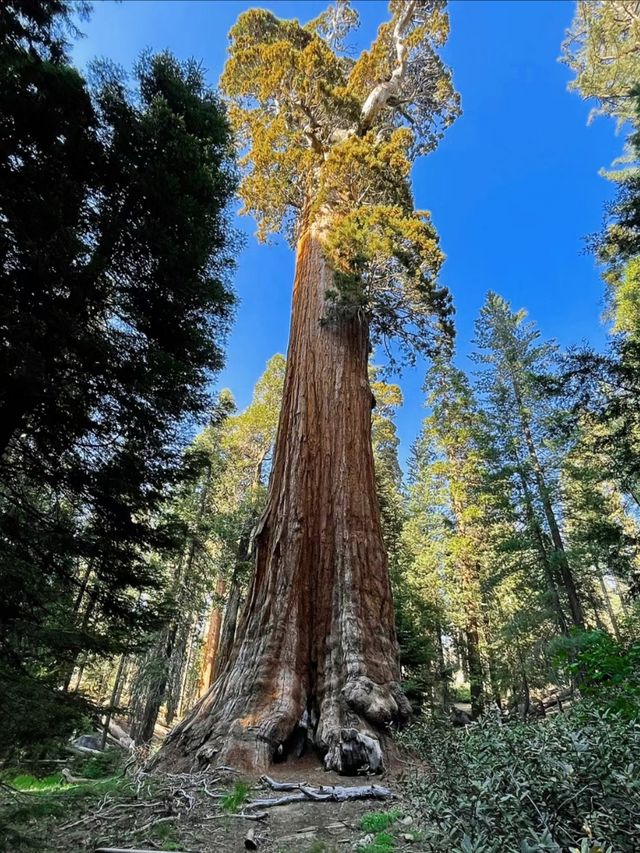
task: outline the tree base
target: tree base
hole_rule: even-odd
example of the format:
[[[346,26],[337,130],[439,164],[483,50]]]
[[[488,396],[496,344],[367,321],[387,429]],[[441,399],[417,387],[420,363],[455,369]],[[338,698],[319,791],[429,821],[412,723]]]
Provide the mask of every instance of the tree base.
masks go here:
[[[343,690],[341,700],[324,703],[324,711],[319,720],[315,722],[306,710],[300,715],[295,703],[277,703],[261,712],[246,713],[243,717],[232,719],[223,714],[219,716],[207,711],[207,697],[171,732],[162,748],[152,762],[152,766],[173,771],[189,771],[228,766],[252,775],[263,775],[273,764],[299,759],[306,754],[317,754],[322,761],[325,770],[348,776],[367,773],[378,774],[385,770],[385,755],[393,751],[388,725],[405,723],[410,715],[410,705],[395,682],[383,687],[364,680],[366,689]],[[349,693],[350,703],[345,700],[345,692]],[[357,703],[359,714],[352,708]]]

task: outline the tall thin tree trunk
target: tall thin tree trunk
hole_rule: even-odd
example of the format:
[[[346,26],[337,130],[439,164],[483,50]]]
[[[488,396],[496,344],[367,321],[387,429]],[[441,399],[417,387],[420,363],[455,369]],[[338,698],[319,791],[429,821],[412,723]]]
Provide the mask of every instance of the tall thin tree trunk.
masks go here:
[[[321,247],[318,227],[304,228],[298,245],[291,331],[283,399],[267,505],[255,536],[256,566],[231,658],[207,695],[171,733],[159,755],[158,764],[175,767],[216,762],[264,770],[300,724],[323,756],[326,767],[350,774],[362,768],[381,770],[385,725],[407,719],[411,709],[399,686],[400,676],[392,597],[377,500],[370,430],[372,397],[367,374],[369,343],[367,321],[361,314],[325,324],[327,292],[334,287],[334,276]]]
[[[528,413],[524,404],[516,378],[512,375],[512,384],[531,466],[537,486],[542,507],[546,518],[563,584],[567,594],[572,620],[575,626],[584,628],[585,623],[584,614],[571,568],[567,556],[542,466],[531,429],[531,425]]]
[[[216,584],[215,595],[208,623],[207,635],[198,687],[198,697],[200,698],[208,691],[214,680],[216,668],[216,661],[220,644],[223,607],[222,598],[226,591],[226,584],[224,578],[219,574]]]
[[[78,692],[80,688],[81,683],[85,666],[89,655],[85,652],[73,662],[65,680],[64,687],[65,692],[70,691],[70,685],[75,668],[78,668],[77,677],[74,692]],[[88,628],[97,603],[97,589],[94,587],[89,594],[87,603],[80,627],[80,632],[85,632]]]
[[[549,595],[553,608],[559,630],[564,635],[568,635],[568,626],[556,584],[553,569],[550,563],[542,528],[536,514],[526,477],[524,473],[520,468],[519,474],[525,501],[525,510],[528,522],[533,532],[541,562]]]
[[[120,692],[127,655],[123,654],[120,658],[114,681],[109,705],[106,711],[103,726],[103,730],[101,742],[101,749],[104,750],[106,746],[113,709],[116,705],[117,698]]]
[[[585,596],[588,602],[591,606],[591,609],[593,613],[595,623],[597,628],[602,631],[606,631],[606,627],[601,616],[601,609],[604,604],[597,599],[595,592],[592,588],[589,588]]]
[[[625,592],[623,588],[620,583],[619,579],[615,576],[613,576],[613,582],[616,596],[617,596],[620,608],[623,615],[628,615],[628,609],[627,604],[625,598]]]
[[[160,710],[165,697],[167,683],[169,675],[169,667],[178,631],[178,623],[174,620],[168,627],[156,660],[155,655],[151,661],[154,666],[150,684],[145,686],[144,702],[132,725],[131,734],[137,744],[147,744],[152,740]]]
[[[182,717],[186,710],[191,707],[194,700],[194,692],[190,683],[192,679],[190,679],[193,662],[202,639],[202,631],[197,629],[199,620],[196,613],[192,620],[189,636],[188,651],[182,676],[177,706],[176,710],[177,716]],[[170,722],[168,714],[167,719],[167,725],[171,724],[173,717]]]
[[[612,604],[610,595],[605,583],[604,578],[601,572],[598,572],[598,579],[604,602],[615,637],[619,641],[621,640],[621,636],[619,624],[614,610]]]
[[[523,710],[522,715],[525,719],[530,712],[531,702],[530,689],[526,669],[522,663],[521,675],[522,679],[523,701]]]
[[[479,628],[477,616],[473,612],[467,620],[465,628],[471,703],[471,715],[474,720],[479,717],[483,709],[483,670],[480,649]]]
[[[172,725],[179,705],[192,652],[192,645],[193,623],[197,616],[193,616],[183,610],[177,638],[171,659],[168,664],[168,679],[165,691],[165,722],[167,726]]]
[[[250,556],[251,534],[258,517],[253,515],[248,522],[239,540],[236,553],[234,567],[229,586],[217,654],[211,675],[211,684],[224,668],[229,660],[235,639],[239,614],[242,600],[241,575],[243,564]],[[260,482],[262,465],[259,464],[254,485]]]
[[[216,679],[229,661],[235,640],[242,595],[239,579],[234,571],[231,581],[222,624],[220,641],[217,656],[213,663],[212,682]]]
[[[438,657],[438,682],[440,686],[440,695],[442,708],[446,711],[448,710],[450,703],[449,681],[448,677],[441,626],[437,624],[436,631],[436,637]]]
[[[502,709],[502,703],[497,672],[497,665],[494,650],[492,645],[493,641],[491,626],[488,614],[488,604],[484,595],[483,597],[481,612],[482,620],[482,624],[487,654],[487,660],[488,680],[491,687],[491,692],[492,698],[499,709]]]

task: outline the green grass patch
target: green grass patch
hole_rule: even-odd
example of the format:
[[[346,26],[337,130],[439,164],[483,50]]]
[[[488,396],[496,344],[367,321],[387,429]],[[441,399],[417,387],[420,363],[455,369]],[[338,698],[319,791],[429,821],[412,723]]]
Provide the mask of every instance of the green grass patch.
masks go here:
[[[359,853],[392,853],[396,848],[395,839],[389,832],[378,832],[372,841],[358,847]]]
[[[361,818],[360,827],[363,831],[377,833],[382,832],[390,827],[403,815],[398,809],[393,809],[386,812],[373,812],[366,814]]]
[[[56,837],[57,826],[95,808],[98,803],[107,793],[115,799],[127,800],[134,797],[134,791],[129,781],[121,777],[104,779],[68,785],[59,772],[39,778],[31,774],[14,770],[3,773],[0,778],[14,791],[5,789],[0,792],[0,851],[8,853],[28,853],[47,850],[47,840]]]
[[[220,802],[222,810],[231,813],[235,812],[244,804],[247,799],[249,790],[249,786],[246,782],[237,781],[230,793],[223,797]]]
[[[24,773],[17,773],[16,775],[8,774],[3,776],[3,781],[16,790],[22,792],[40,793],[42,792],[49,793],[60,790],[65,784],[62,775],[58,773],[53,774],[40,778]]]

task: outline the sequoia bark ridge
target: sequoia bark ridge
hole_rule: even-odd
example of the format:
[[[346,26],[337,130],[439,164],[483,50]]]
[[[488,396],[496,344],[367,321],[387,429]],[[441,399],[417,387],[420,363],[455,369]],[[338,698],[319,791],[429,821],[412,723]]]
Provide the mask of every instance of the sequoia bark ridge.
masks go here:
[[[209,692],[171,733],[157,759],[165,767],[225,764],[263,772],[279,754],[296,751],[307,741],[322,753],[326,767],[348,775],[363,769],[381,770],[388,726],[408,719],[411,709],[401,690],[392,596],[379,515],[370,432],[372,397],[367,375],[369,340],[367,320],[363,315],[326,322],[327,292],[334,287],[334,274],[323,252],[319,224],[304,228],[298,242],[291,329],[283,400],[267,505],[255,533],[255,570],[232,655]]]

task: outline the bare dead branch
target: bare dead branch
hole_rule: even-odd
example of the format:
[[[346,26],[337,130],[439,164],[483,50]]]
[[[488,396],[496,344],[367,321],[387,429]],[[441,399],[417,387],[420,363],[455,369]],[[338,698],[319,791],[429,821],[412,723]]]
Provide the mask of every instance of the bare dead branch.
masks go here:
[[[396,56],[396,65],[389,79],[376,85],[366,98],[361,111],[360,126],[363,131],[369,129],[379,113],[388,103],[391,98],[397,96],[406,73],[407,65],[407,56],[408,50],[404,38],[407,30],[412,20],[417,4],[417,0],[411,0],[406,3],[403,11],[399,16],[393,31],[393,40]]]

